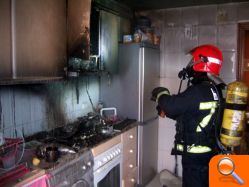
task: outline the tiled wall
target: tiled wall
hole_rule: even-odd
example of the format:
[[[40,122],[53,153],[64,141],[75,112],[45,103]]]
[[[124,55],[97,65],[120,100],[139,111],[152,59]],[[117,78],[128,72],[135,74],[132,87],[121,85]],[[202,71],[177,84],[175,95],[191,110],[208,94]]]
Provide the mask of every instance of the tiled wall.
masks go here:
[[[54,127],[64,125],[77,119],[77,117],[83,116],[92,111],[92,108],[86,92],[87,88],[95,106],[99,99],[99,83],[98,78],[89,78],[85,77],[78,80],[79,96],[77,100],[77,81],[73,80],[47,84],[43,85],[34,85],[4,86],[0,86],[0,131],[3,132],[6,137],[15,136],[15,129],[17,129],[18,137],[22,132],[26,135],[30,135],[37,132],[54,128]]]
[[[186,54],[190,49],[198,45],[207,44],[207,43],[217,45],[222,50],[224,58],[224,63],[221,72],[221,77],[227,83],[236,80],[237,62],[237,22],[249,21],[249,2],[245,3],[235,3],[204,6],[199,6],[160,10],[141,12],[140,14],[145,15],[151,18],[153,26],[157,28],[161,33],[161,86],[164,86],[170,89],[173,94],[177,93],[180,81],[177,76],[178,72],[184,67],[186,66],[190,59]],[[160,119],[159,130],[159,147],[158,170],[159,171],[166,168],[173,171],[174,167],[174,157],[169,154],[173,145],[175,130],[175,121],[168,119]]]

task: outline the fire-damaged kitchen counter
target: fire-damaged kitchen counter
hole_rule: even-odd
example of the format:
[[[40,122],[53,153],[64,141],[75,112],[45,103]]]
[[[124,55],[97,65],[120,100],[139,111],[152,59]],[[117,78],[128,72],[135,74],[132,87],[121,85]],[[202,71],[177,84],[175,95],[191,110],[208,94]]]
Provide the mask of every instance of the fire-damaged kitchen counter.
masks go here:
[[[33,186],[30,184],[38,178],[45,180],[48,186],[71,186],[76,183],[80,186],[93,186],[93,171],[95,163],[94,162],[94,154],[93,150],[101,149],[103,151],[109,148],[101,145],[109,144],[113,140],[118,139],[122,133],[138,125],[138,123],[134,120],[129,119],[121,120],[118,122],[111,125],[106,125],[105,128],[100,128],[99,124],[95,125],[98,119],[84,119],[80,119],[80,123],[70,124],[66,127],[61,128],[48,132],[41,132],[31,137],[27,137],[26,140],[27,144],[32,141],[39,142],[35,149],[35,152],[30,160],[30,172],[14,182],[12,180],[11,186]],[[39,163],[35,166],[31,164],[34,157],[38,157]],[[63,172],[68,174],[64,176]],[[76,129],[72,128],[76,125]],[[116,142],[114,145],[121,142]],[[118,147],[113,153],[118,150]]]

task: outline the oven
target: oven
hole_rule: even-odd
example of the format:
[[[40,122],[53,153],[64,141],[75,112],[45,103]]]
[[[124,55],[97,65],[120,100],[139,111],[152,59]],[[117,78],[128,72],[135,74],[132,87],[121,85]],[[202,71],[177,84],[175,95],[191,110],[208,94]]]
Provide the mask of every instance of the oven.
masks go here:
[[[63,164],[61,166],[54,168],[49,169],[48,173],[48,177],[47,186],[50,187],[93,187],[93,165],[94,165],[92,152],[90,150],[86,150],[85,152],[81,154],[76,158],[72,160],[64,160]]]
[[[115,145],[94,157],[94,187],[121,187],[122,175],[122,145],[123,144],[119,143]]]

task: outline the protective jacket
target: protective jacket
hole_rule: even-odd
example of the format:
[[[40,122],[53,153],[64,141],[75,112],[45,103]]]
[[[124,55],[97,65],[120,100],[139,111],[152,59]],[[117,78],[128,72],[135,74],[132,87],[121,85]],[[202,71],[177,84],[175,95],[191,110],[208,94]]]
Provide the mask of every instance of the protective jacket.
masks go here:
[[[164,111],[167,117],[172,119],[177,120],[177,132],[175,137],[177,145],[174,153],[187,155],[192,154],[199,155],[207,153],[209,154],[213,154],[216,145],[215,140],[215,127],[215,122],[217,115],[219,100],[221,96],[221,90],[210,81],[200,81],[190,86],[183,92],[179,94],[175,95],[163,95],[159,98],[158,103],[158,107]]]

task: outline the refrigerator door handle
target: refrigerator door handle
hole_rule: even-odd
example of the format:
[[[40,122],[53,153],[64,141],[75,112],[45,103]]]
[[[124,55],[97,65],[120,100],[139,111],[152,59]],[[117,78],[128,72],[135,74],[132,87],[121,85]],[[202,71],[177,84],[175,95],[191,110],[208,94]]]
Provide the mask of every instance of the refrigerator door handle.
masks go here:
[[[139,122],[139,126],[146,126],[147,124],[151,124],[149,123],[159,118],[157,117],[159,116],[155,116],[143,122]]]

